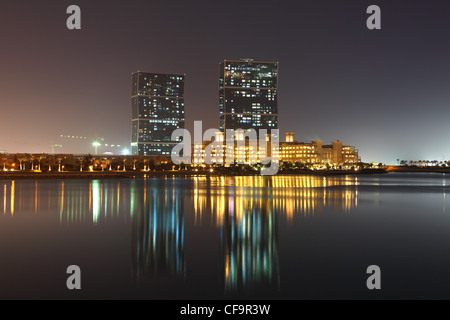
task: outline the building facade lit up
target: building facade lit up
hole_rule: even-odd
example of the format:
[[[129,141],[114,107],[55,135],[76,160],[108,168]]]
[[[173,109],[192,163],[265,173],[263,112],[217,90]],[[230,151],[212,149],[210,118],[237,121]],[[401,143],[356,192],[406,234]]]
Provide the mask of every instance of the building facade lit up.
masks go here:
[[[219,143],[217,148],[212,148],[212,159],[214,164],[222,165],[226,164],[226,156],[231,154],[234,159],[235,163],[252,164],[260,163],[261,155],[272,157],[272,160],[280,163],[299,163],[313,165],[330,165],[335,167],[343,165],[356,164],[361,162],[358,151],[354,146],[344,145],[342,141],[333,141],[330,145],[325,145],[319,140],[308,143],[294,141],[294,133],[286,133],[286,141],[280,141],[278,147],[273,146],[270,142],[270,134],[266,139],[266,144],[260,145],[253,145],[248,141],[244,143],[238,143],[245,138],[236,134],[235,143],[228,146],[224,143],[223,132],[218,132],[215,138]],[[213,142],[209,141],[205,141],[193,145],[192,162],[194,166],[202,165],[205,163],[206,149]]]
[[[314,164],[330,164],[334,165],[353,164],[357,163],[361,161],[358,154],[358,151],[354,146],[344,145],[342,141],[333,141],[331,145],[323,145],[323,142],[319,140],[308,143],[294,141],[294,133],[286,133],[286,141],[280,143],[280,161],[283,162]]]
[[[273,134],[268,134],[260,140],[254,139],[246,139],[245,131],[236,131],[232,143],[226,143],[223,132],[216,132],[214,148],[211,141],[202,141],[193,145],[192,156],[192,164],[196,166],[204,164],[208,153],[211,153],[211,160],[213,164],[228,166],[232,162],[235,164],[259,164],[265,161],[269,158],[276,163],[278,163],[279,155],[279,149],[277,145],[272,142]],[[211,146],[211,150],[206,151],[208,146]]]
[[[224,132],[227,128],[235,130],[240,129],[246,130],[251,129],[278,129],[278,99],[277,95],[278,87],[278,62],[257,62],[250,59],[242,60],[226,60],[219,65],[219,96],[220,130]]]
[[[171,155],[172,149],[179,141],[171,141],[171,136],[173,131],[180,128],[184,128],[185,124],[184,99],[184,84],[185,76],[178,74],[165,74],[141,72],[139,71],[132,74],[132,91],[131,95],[132,107],[132,155]]]

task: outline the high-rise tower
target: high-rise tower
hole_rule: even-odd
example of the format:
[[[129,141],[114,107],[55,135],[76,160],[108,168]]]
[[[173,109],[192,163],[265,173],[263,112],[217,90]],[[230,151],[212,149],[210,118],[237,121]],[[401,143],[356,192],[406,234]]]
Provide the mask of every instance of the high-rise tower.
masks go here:
[[[244,59],[242,60],[226,60],[220,64],[219,79],[219,98],[220,128],[222,132],[228,129],[242,129],[246,130],[251,129],[267,129],[270,133],[270,129],[278,129],[278,104],[277,100],[278,82],[278,62],[258,62],[251,59]]]
[[[172,149],[179,142],[171,141],[171,136],[173,131],[179,128],[184,128],[185,123],[184,100],[184,75],[173,74],[148,73],[139,71],[132,74],[132,91],[131,95],[132,105],[132,155],[171,155]]]

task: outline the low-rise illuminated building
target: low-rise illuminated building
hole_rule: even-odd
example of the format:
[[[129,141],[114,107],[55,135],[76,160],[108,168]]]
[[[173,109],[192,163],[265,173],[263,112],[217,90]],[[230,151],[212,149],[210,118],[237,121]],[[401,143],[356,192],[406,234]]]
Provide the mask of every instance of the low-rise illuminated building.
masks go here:
[[[258,164],[263,162],[267,158],[272,158],[272,160],[278,162],[278,149],[272,142],[272,135],[267,133],[265,141],[262,138],[263,143],[255,137],[251,139],[246,136],[246,132],[242,130],[243,131],[236,131],[236,134],[234,138],[234,143],[228,144],[225,141],[223,132],[217,132],[215,138],[216,145],[212,146],[213,141],[204,141],[194,144],[192,155],[193,160],[192,163],[195,166],[201,165],[207,163],[207,154],[210,154],[211,159],[210,163],[220,165],[228,165],[233,163],[244,164]]]
[[[280,143],[280,161],[283,162],[314,164],[330,164],[335,165],[352,164],[360,162],[358,151],[354,146],[344,145],[342,141],[334,141],[329,145],[323,145],[323,141],[317,140],[310,143],[298,142],[294,140],[294,133],[286,133],[286,141]]]
[[[266,144],[261,145],[259,141],[248,139],[242,134],[237,133],[234,143],[229,146],[226,145],[222,132],[218,132],[215,139],[218,143],[215,147],[211,147],[212,141],[205,141],[194,144],[192,153],[194,166],[204,165],[206,162],[206,155],[211,153],[211,159],[210,163],[221,165],[225,165],[230,164],[230,159],[227,160],[227,156],[234,160],[234,163],[249,164],[254,164],[261,163],[261,158],[263,158],[267,149],[269,152],[268,156],[275,160],[278,159],[280,163],[298,163],[323,166],[328,165],[337,166],[355,164],[361,162],[356,148],[348,145],[344,145],[342,141],[334,141],[328,145],[324,145],[323,141],[317,140],[310,143],[300,142],[295,141],[293,133],[286,133],[286,141],[280,142],[278,149],[271,145],[269,134],[266,140]]]

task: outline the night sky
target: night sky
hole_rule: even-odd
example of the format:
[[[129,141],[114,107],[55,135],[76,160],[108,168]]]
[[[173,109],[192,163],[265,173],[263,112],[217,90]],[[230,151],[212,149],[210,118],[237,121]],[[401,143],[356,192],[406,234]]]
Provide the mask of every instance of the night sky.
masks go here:
[[[11,152],[50,152],[50,143],[61,143],[64,147],[56,152],[94,152],[87,142],[75,142],[58,138],[62,134],[105,137],[105,143],[129,145],[131,136],[130,76],[136,70],[153,72],[186,74],[185,107],[188,129],[192,129],[194,120],[204,120],[204,129],[218,128],[218,63],[225,59],[253,58],[260,61],[276,61],[280,62],[279,85],[279,133],[295,132],[297,141],[322,140],[326,143],[339,139],[358,148],[364,162],[396,163],[396,159],[413,160],[437,160],[450,159],[450,1],[353,0],[267,1],[262,0],[216,1],[129,0],[125,1],[0,0],[0,150]],[[72,32],[66,28],[66,8],[72,4],[80,5],[82,12],[82,30]],[[366,26],[366,8],[372,4],[380,5],[382,12],[382,30],[368,30]]]

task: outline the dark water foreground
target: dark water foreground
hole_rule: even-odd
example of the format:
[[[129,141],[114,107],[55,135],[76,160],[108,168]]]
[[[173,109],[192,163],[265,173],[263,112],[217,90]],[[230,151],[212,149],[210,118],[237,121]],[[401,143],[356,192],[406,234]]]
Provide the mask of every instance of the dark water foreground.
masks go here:
[[[449,176],[438,174],[387,174],[381,175],[324,177],[314,176],[149,178],[108,180],[24,180],[0,181],[0,299],[34,298],[49,299],[63,298],[217,299],[247,298],[292,299],[335,298],[343,299],[374,298],[450,298],[450,229]],[[82,273],[82,290],[75,292],[66,289],[66,267],[74,264],[80,266]],[[367,266],[379,265],[382,272],[382,291],[369,291],[366,286]]]

